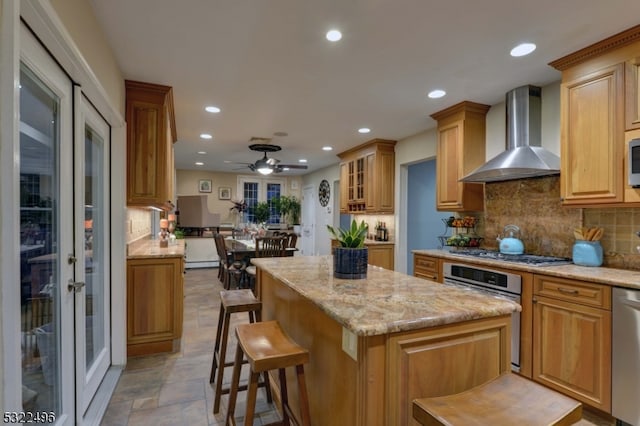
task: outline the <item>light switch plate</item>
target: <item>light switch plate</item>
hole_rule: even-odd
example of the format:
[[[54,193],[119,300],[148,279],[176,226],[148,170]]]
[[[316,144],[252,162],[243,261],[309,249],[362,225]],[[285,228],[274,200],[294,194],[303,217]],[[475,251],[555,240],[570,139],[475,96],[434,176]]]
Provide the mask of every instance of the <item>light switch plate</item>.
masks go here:
[[[353,360],[357,361],[358,356],[357,351],[358,339],[356,334],[350,331],[343,327],[342,330],[342,347],[343,351],[349,355]]]

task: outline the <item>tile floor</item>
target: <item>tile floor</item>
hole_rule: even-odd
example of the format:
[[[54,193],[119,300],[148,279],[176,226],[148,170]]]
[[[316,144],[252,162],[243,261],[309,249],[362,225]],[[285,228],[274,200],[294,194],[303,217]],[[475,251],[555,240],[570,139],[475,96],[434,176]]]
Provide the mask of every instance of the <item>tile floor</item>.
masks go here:
[[[180,351],[176,353],[130,358],[113,395],[101,424],[105,426],[146,425],[160,426],[167,425],[223,425],[226,415],[227,397],[223,394],[220,413],[213,415],[213,384],[209,384],[209,378],[213,347],[219,310],[219,291],[223,288],[217,277],[217,269],[189,269],[185,278],[184,332]],[[255,425],[263,425],[278,420],[278,415],[272,404],[267,404],[263,389],[259,389]],[[586,412],[578,426],[607,426],[615,424]],[[244,392],[239,392],[236,410],[238,424],[244,410]],[[230,341],[227,358],[232,360],[236,345]],[[247,315],[237,314],[232,316],[235,321],[247,321]],[[225,381],[229,383],[232,367],[225,370]]]
[[[188,269],[185,278],[184,328],[181,349],[178,353],[129,358],[126,366],[101,424],[105,426],[164,425],[223,425],[226,416],[227,396],[222,396],[220,412],[216,416],[212,413],[214,384],[209,383],[212,354],[219,312],[219,291],[224,288],[217,278],[218,269]],[[267,404],[263,389],[259,389],[254,425],[261,425],[273,422],[279,418],[273,405]],[[244,392],[239,392],[236,407],[237,422],[242,417],[245,403]],[[236,345],[234,339],[230,339],[227,360],[233,360]],[[248,322],[247,314],[233,314],[231,328],[234,321]],[[225,369],[225,383],[230,383],[232,366]],[[247,373],[249,367],[244,367],[242,373]]]

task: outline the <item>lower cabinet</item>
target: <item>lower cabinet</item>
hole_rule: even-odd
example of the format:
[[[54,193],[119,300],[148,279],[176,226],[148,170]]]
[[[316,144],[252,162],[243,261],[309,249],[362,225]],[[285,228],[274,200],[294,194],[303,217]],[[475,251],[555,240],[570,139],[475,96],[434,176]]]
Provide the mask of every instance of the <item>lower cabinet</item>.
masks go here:
[[[387,244],[381,243],[383,244],[377,243],[379,244],[365,244],[368,248],[368,264],[384,268],[390,270],[394,270],[394,244]]]
[[[414,276],[438,282],[442,282],[441,261],[438,257],[433,257],[418,253],[414,253]]]
[[[587,282],[540,275],[534,275],[534,293],[533,304],[534,308],[533,341],[533,379],[545,385],[607,413],[611,413],[611,287]]]
[[[171,352],[178,349],[182,333],[183,319],[183,285],[184,257],[156,257],[131,259],[127,260],[127,352],[128,356],[141,355],[162,352]]]

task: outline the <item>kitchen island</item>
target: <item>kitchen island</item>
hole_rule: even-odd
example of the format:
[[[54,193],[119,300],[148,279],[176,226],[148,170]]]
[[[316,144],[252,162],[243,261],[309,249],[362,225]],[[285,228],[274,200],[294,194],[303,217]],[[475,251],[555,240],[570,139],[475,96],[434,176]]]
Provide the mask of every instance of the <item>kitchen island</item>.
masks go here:
[[[369,265],[367,279],[345,280],[333,278],[332,256],[302,256],[288,258],[261,258],[253,260],[257,267],[256,291],[263,304],[263,320],[279,320],[286,332],[297,342],[310,351],[310,362],[305,367],[312,422],[323,425],[396,425],[418,424],[411,418],[411,403],[414,398],[456,393],[480,384],[510,370],[511,314],[521,307],[510,301],[436,283]],[[288,386],[293,407],[297,406],[296,385],[290,373]]]

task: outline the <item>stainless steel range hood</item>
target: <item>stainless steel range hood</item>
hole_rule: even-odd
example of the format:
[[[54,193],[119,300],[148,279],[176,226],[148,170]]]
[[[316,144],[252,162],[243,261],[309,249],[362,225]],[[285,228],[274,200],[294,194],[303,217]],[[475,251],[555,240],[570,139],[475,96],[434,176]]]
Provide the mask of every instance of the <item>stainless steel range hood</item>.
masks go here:
[[[462,182],[491,182],[560,174],[560,160],[558,156],[541,147],[541,88],[529,85],[516,88],[506,94],[506,151],[495,157],[468,175],[462,178]]]

